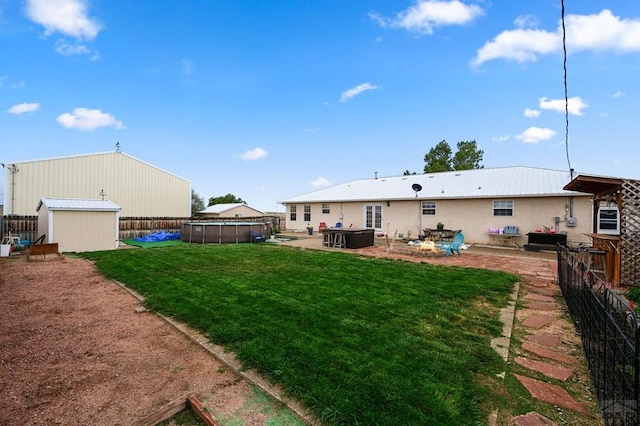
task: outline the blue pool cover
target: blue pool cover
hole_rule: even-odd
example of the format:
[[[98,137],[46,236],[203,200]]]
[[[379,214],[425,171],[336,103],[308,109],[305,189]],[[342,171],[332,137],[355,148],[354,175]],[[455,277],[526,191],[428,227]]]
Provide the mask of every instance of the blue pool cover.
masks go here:
[[[169,233],[162,231],[150,234],[144,237],[138,237],[134,238],[135,241],[140,242],[158,242],[172,240],[176,240],[180,238],[180,233]]]

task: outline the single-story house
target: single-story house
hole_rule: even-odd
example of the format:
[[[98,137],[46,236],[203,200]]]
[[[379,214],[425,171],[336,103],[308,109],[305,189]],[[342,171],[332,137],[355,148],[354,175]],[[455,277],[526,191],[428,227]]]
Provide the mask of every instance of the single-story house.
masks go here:
[[[542,230],[566,234],[569,242],[590,242],[584,234],[590,232],[593,219],[590,194],[562,189],[572,178],[572,173],[568,171],[516,166],[500,168],[487,168],[356,180],[285,199],[280,202],[286,207],[286,228],[291,229],[318,228],[322,223],[331,228],[339,223],[344,227],[372,229],[378,234],[416,238],[427,228],[437,228],[437,223],[442,223],[445,229],[462,230],[469,243],[500,244],[505,243],[488,231],[508,227],[517,227],[519,236],[511,240],[520,246],[527,244],[527,233]]]
[[[45,235],[44,243],[58,243],[58,252],[79,252],[109,250],[118,248],[119,242],[119,216],[121,208],[110,200],[84,199],[42,198],[37,207],[39,233]]]
[[[243,203],[227,203],[223,204],[216,204],[208,207],[204,210],[197,212],[198,217],[207,218],[230,218],[253,217],[263,216],[264,213]]]

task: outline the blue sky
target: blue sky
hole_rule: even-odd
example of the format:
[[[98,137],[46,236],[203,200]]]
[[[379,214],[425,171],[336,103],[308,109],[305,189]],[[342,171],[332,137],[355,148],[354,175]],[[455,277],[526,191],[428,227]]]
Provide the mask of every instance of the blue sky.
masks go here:
[[[190,180],[195,191],[204,198],[232,193],[262,211],[283,211],[278,201],[327,186],[361,178],[401,175],[404,170],[422,172],[427,151],[444,138],[454,148],[458,141],[475,140],[484,153],[484,167],[529,166],[568,170],[569,165],[579,172],[638,179],[640,120],[640,2],[625,0],[569,0],[565,2],[569,112],[569,162],[566,155],[561,17],[561,0],[518,1],[508,0],[313,1],[149,0],[0,0],[0,163],[111,151],[119,141],[122,151]]]

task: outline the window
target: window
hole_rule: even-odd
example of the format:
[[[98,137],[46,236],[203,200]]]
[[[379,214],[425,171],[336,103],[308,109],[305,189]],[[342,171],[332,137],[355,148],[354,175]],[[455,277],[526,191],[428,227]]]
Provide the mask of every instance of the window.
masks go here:
[[[311,205],[304,205],[304,221],[306,222],[310,222],[311,220]]]
[[[513,216],[513,209],[514,205],[513,200],[493,200],[493,216]]]
[[[292,221],[296,221],[297,219],[297,206],[295,205],[291,205],[290,208],[290,220]]]
[[[436,213],[436,202],[430,201],[423,201],[422,204],[422,215],[435,215]]]
[[[322,206],[322,214],[329,214],[330,212],[330,208],[328,203],[323,203]]]

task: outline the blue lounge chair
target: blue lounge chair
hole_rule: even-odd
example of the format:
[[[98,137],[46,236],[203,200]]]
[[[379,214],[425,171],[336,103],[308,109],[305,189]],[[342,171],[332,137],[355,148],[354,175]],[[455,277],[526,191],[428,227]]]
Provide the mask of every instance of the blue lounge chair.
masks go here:
[[[446,257],[455,252],[460,256],[460,250],[459,252],[460,246],[464,240],[464,236],[462,232],[459,232],[455,237],[453,242],[442,242],[440,248],[446,251]]]
[[[252,243],[265,242],[266,240],[265,236],[264,235],[260,233],[256,233],[256,232],[252,230],[250,231],[251,235],[251,241]]]

